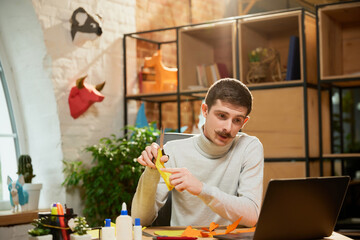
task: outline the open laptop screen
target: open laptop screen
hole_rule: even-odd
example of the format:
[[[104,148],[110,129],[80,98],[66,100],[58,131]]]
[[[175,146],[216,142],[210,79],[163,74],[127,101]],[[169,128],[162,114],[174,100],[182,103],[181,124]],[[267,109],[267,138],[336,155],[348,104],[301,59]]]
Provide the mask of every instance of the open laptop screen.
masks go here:
[[[270,181],[265,196],[256,228],[253,239],[258,240],[274,239],[278,240],[301,239],[313,239],[326,237],[331,235],[334,229],[347,189],[350,178],[346,176],[336,177],[304,178],[298,179],[279,179]],[[242,237],[240,233],[232,236],[226,236],[220,235],[215,237],[223,239],[249,239],[250,236]]]

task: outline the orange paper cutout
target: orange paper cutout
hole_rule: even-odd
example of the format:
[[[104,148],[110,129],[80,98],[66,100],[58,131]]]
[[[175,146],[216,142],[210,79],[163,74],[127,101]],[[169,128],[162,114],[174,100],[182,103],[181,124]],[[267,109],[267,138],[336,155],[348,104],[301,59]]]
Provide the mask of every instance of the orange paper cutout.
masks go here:
[[[220,226],[216,223],[215,222],[211,222],[209,228],[203,227],[202,229],[203,231],[195,229],[192,228],[192,226],[188,226],[181,235],[183,237],[213,237],[214,235],[218,235],[227,234],[231,232],[236,229],[236,228],[239,224],[242,218],[242,216],[238,219],[230,225],[228,225],[226,231],[224,232],[219,232],[213,231]],[[255,231],[255,227],[251,228],[238,230],[237,232],[241,233],[244,232],[253,232]]]
[[[238,233],[242,233],[255,232],[256,227],[251,227],[253,228],[243,229],[237,230]]]
[[[215,230],[215,229],[220,225],[214,222],[211,222],[209,227],[209,231],[211,232]]]
[[[240,218],[231,224],[232,225],[227,226],[227,228],[225,232],[225,234],[227,234],[233,231],[234,230],[235,230],[242,218],[242,215]]]
[[[184,237],[200,237],[201,235],[201,230],[194,229],[190,226],[188,226],[184,231],[181,236]]]
[[[204,232],[199,232],[201,233],[201,237],[207,238],[205,237],[210,237],[212,236],[208,233]]]

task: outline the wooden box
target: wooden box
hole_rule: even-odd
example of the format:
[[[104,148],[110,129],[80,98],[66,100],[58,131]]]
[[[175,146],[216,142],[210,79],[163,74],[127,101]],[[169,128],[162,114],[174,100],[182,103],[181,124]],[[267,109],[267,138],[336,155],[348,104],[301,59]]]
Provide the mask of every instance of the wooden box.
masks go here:
[[[307,92],[308,98],[308,130],[305,129],[304,96],[304,91],[303,87],[291,87],[289,88],[281,88],[262,90],[253,90],[252,92],[254,99],[252,112],[250,114],[250,119],[243,128],[244,132],[259,138],[264,147],[264,154],[265,158],[302,158],[306,157],[305,141],[307,132],[308,136],[309,157],[319,157],[319,133],[318,102],[317,89],[308,88]],[[323,118],[323,139],[328,139],[324,143],[326,151],[329,151],[329,119]],[[321,108],[325,111],[330,108],[324,106]]]
[[[360,77],[360,66],[359,62],[360,58],[360,2],[355,2],[343,4],[327,5],[318,9],[319,27],[320,76],[322,80],[327,80],[343,78],[351,78]]]
[[[199,85],[197,77],[197,66],[202,65],[208,65],[217,63],[221,63],[225,65],[230,77],[236,76],[235,55],[235,48],[236,26],[235,21],[228,21],[226,22],[206,24],[181,28],[179,31],[179,79],[180,91],[198,89]]]
[[[239,23],[239,35],[240,45],[239,49],[240,53],[240,77],[243,82],[246,83],[247,75],[250,68],[249,55],[255,48],[270,48],[274,49],[279,53],[282,76],[282,80],[285,80],[286,73],[290,41],[291,36],[295,36],[299,37],[300,67],[301,79],[291,79],[293,80],[304,81],[304,70],[303,61],[306,56],[306,66],[307,80],[308,82],[317,83],[316,50],[316,25],[314,17],[300,10],[294,10],[280,13],[244,18]],[[273,79],[268,75],[264,81],[265,82],[273,82]],[[303,49],[306,49],[306,53],[304,53]],[[305,29],[302,27],[304,22]]]

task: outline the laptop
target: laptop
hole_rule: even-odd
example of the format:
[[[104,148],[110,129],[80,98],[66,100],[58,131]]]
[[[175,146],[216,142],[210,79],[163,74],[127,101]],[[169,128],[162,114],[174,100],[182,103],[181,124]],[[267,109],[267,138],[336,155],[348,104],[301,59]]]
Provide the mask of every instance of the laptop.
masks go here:
[[[346,193],[350,178],[346,176],[334,177],[305,178],[297,179],[282,179],[270,180],[264,199],[257,224],[255,232],[249,233],[227,234],[214,236],[215,238],[232,240],[237,239],[272,240],[311,239],[320,239],[331,235],[333,231]]]

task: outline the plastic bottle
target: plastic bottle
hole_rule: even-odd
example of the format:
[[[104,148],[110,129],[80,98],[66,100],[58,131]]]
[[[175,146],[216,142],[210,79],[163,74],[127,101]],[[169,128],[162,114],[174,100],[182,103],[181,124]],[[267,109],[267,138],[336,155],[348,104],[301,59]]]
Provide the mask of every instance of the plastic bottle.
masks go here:
[[[140,218],[135,218],[134,233],[134,240],[142,240],[142,227],[140,223]]]
[[[121,215],[116,218],[116,240],[132,240],[132,219],[128,214],[126,204],[127,203],[123,202],[122,207]]]
[[[102,227],[101,232],[101,239],[104,240],[115,240],[115,228],[113,227],[111,227],[111,219],[105,219],[105,225],[106,226]]]

